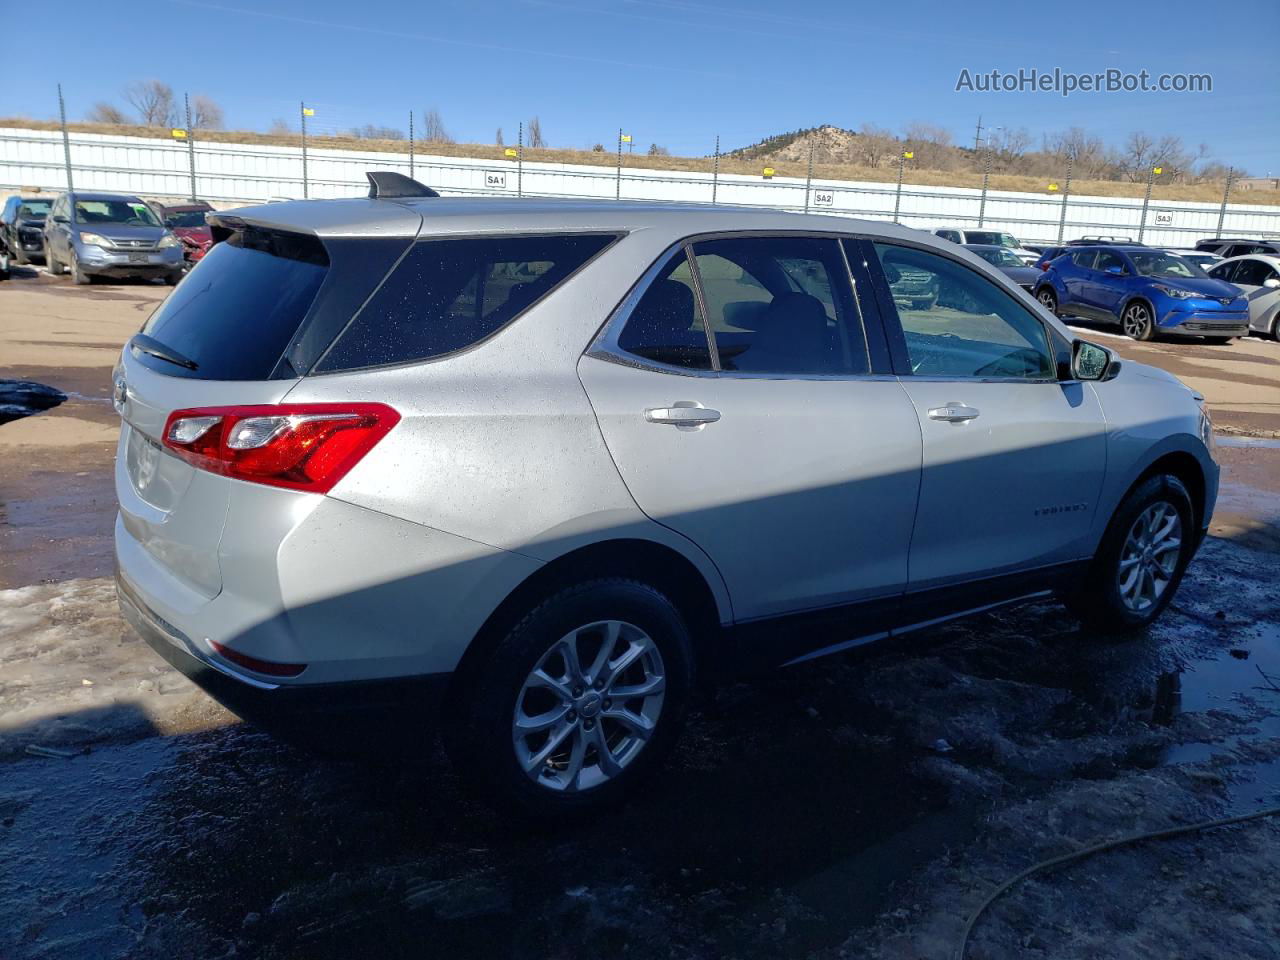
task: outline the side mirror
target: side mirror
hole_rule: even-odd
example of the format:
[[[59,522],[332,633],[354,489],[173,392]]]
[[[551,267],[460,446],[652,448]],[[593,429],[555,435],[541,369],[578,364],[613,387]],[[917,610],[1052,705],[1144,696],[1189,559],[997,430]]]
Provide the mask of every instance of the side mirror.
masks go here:
[[[58,215],[53,217],[54,222],[62,224],[66,224],[70,222],[68,217],[64,215]]]
[[[1273,289],[1280,289],[1280,278],[1271,277],[1264,280],[1263,285],[1264,288]]]
[[[1120,364],[1114,354],[1108,349],[1088,341],[1078,339],[1074,341],[1072,348],[1071,373],[1074,378],[1083,381],[1103,381],[1113,379],[1119,373]]]
[[[1108,266],[1104,272],[1110,275],[1119,276],[1124,275],[1125,271],[1123,267],[1117,266]]]

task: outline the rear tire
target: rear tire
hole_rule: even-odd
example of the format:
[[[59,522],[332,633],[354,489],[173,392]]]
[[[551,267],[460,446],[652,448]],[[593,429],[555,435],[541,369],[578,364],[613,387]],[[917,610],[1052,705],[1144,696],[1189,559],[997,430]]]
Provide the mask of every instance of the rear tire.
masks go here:
[[[1107,634],[1120,634],[1143,630],[1159,617],[1177,591],[1199,535],[1191,500],[1184,483],[1172,474],[1159,474],[1146,479],[1124,499],[1114,514],[1082,583],[1063,599],[1073,614],[1090,626]]]
[[[171,287],[176,286],[178,282],[182,279],[183,273],[180,271],[166,274],[163,279],[165,285]]]
[[[1125,334],[1133,339],[1141,341],[1150,341],[1154,336],[1154,322],[1150,308],[1146,304],[1135,300],[1126,306],[1121,317],[1121,323]]]
[[[682,728],[692,682],[693,662],[689,632],[676,606],[658,590],[637,581],[611,578],[586,582],[560,590],[533,608],[506,636],[456,693],[445,738],[449,755],[462,774],[504,809],[537,817],[555,817],[598,809],[619,801],[658,766],[675,743]]]
[[[1048,287],[1044,287],[1036,293],[1036,298],[1053,316],[1058,316],[1058,303],[1056,295],[1052,288]]]

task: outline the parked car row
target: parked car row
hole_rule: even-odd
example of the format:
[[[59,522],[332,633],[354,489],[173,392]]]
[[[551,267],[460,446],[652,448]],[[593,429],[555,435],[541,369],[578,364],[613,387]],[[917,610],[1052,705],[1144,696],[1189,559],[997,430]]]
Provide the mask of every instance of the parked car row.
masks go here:
[[[172,286],[190,265],[202,258],[212,244],[212,234],[204,218],[213,208],[203,201],[167,206],[151,203],[133,195],[79,191],[54,195],[10,196],[0,214],[0,280],[8,276],[10,264],[43,263],[53,276],[68,272],[76,283],[89,283],[95,276],[161,278]]]

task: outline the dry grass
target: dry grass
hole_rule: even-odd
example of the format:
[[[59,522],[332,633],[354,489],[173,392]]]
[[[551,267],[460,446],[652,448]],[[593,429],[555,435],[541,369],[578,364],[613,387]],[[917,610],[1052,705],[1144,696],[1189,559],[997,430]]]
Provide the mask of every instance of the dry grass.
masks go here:
[[[614,167],[617,155],[611,149],[603,152],[558,148],[524,148],[525,161]],[[1221,202],[1224,185],[1221,181],[1208,183],[1155,185],[1151,198],[1158,201]],[[623,167],[711,173],[713,158],[633,155],[623,153]],[[870,168],[854,164],[814,164],[814,178],[824,180],[848,180],[893,183],[896,179],[895,168]],[[416,149],[423,155],[488,159],[509,164],[503,147],[485,144],[419,143]],[[981,173],[908,168],[905,181],[918,185],[966,188],[981,188]],[[309,147],[352,150],[406,153],[407,142],[327,136],[308,136]],[[300,147],[299,134],[266,134],[242,131],[210,131],[198,135],[204,141]],[[1114,197],[1142,197],[1146,186],[1142,183],[1096,180],[1074,180],[1072,194]],[[1020,175],[991,174],[989,189],[1050,195],[1046,178]],[[143,126],[69,123],[71,131],[156,138],[158,130]],[[765,164],[756,160],[743,160],[722,156],[719,165],[722,173],[759,175]],[[1280,206],[1280,191],[1233,192],[1233,203]],[[11,116],[0,120],[0,126],[58,130],[58,123]],[[805,178],[807,163],[780,161],[770,162],[778,177]]]

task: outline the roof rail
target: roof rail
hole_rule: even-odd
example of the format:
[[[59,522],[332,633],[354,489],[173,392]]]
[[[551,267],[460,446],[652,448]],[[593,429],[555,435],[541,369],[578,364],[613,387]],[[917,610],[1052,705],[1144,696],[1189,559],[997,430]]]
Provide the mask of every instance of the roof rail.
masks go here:
[[[370,184],[368,198],[377,199],[386,198],[390,199],[401,198],[440,197],[437,192],[415,180],[398,172],[388,171],[368,171],[366,175]]]

